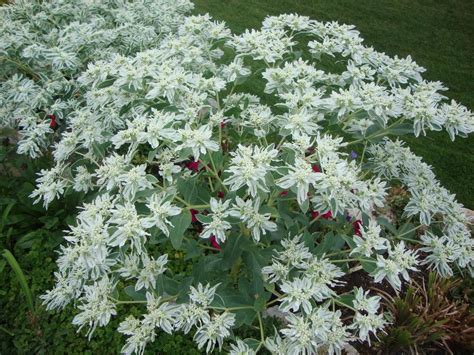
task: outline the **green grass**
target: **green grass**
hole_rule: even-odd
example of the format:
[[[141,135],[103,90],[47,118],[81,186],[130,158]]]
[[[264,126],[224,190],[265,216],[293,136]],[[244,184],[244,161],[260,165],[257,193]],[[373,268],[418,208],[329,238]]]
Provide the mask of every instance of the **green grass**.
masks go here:
[[[427,69],[423,76],[428,80],[441,81],[450,89],[446,94],[474,111],[474,1],[458,0],[281,0],[195,0],[196,11],[200,13],[209,12],[214,19],[226,21],[228,26],[235,32],[241,32],[247,28],[258,28],[265,16],[286,13],[297,13],[322,21],[335,21],[355,25],[368,45],[372,45],[377,50],[392,55],[406,56],[411,55],[418,63]],[[436,174],[444,186],[457,195],[458,200],[468,207],[474,210],[474,184],[470,183],[474,175],[474,135],[466,139],[458,138],[453,143],[446,132],[436,132],[422,138],[410,138],[406,139],[413,151],[422,156],[426,162],[432,165]]]

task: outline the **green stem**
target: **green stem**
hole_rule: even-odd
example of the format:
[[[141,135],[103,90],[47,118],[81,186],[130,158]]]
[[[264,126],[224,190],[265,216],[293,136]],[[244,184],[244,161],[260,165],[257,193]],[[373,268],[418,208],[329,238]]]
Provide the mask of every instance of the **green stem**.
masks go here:
[[[278,150],[280,149],[285,140],[286,136],[283,136],[278,144],[276,148]]]
[[[368,259],[363,259],[354,258],[350,259],[344,259],[334,260],[330,260],[331,263],[344,263],[353,261],[366,262],[370,262],[374,263],[378,262],[376,260]]]
[[[210,176],[208,176],[208,180],[209,186],[211,190],[211,192],[215,192],[215,189],[213,185],[212,180]]]
[[[148,302],[144,300],[142,301],[118,301],[118,300],[114,302],[117,304],[144,304]]]
[[[176,195],[175,194],[174,199],[182,203],[187,207],[185,208],[190,208],[188,209],[192,208],[189,206],[191,206],[188,202]]]
[[[395,236],[395,238],[401,240],[406,241],[417,244],[421,241],[409,238],[405,238],[400,236]]]
[[[364,146],[360,161],[360,165],[362,165],[364,160],[366,150],[368,141],[365,141],[364,144]]]
[[[211,167],[210,171],[219,182],[227,193],[229,192],[229,191],[219,176],[216,170],[214,162],[211,154],[209,154],[210,161],[211,163]]]
[[[274,199],[278,192],[275,189],[269,196],[269,198],[267,202],[267,205],[270,207],[272,207],[274,202]]]
[[[399,238],[400,238],[415,231],[424,225],[418,225],[417,227],[413,228],[410,230],[394,237]],[[417,240],[416,242],[418,242]]]
[[[370,140],[370,139],[382,136],[384,136],[390,129],[391,128],[397,125],[402,123],[405,119],[402,117],[401,119],[392,124],[380,131],[376,132],[372,134],[367,137],[364,137],[348,143],[347,146],[348,146],[359,143],[365,140]]]
[[[342,306],[350,309],[355,312],[357,312],[357,310],[351,306],[348,305],[344,303],[337,300],[338,299],[333,298],[332,300],[336,303]]]
[[[15,334],[11,332],[2,326],[0,326],[0,330],[1,330],[7,334],[11,336],[14,336]]]
[[[298,232],[298,234],[302,232],[306,229],[312,226],[322,215],[323,214],[319,214],[318,216],[311,221],[308,225],[309,226],[303,226]]]
[[[246,309],[254,309],[254,307],[252,306],[248,306],[230,307],[220,307],[210,306],[208,307],[217,310],[228,311],[232,311]]]
[[[279,297],[271,301],[266,304],[267,307],[272,305],[280,301],[282,300],[280,299],[284,296],[280,295]]]
[[[257,312],[258,321],[259,323],[260,333],[260,337],[261,339],[259,344],[256,350],[257,353],[261,347],[264,343],[265,339],[263,325],[262,319],[260,313],[261,312]]]
[[[337,255],[343,253],[348,253],[352,251],[349,249],[343,249],[345,250],[341,250],[328,254],[324,255],[325,259],[326,258]]]
[[[197,209],[195,210],[210,208],[210,205],[208,204],[204,204],[202,205],[189,205],[185,208],[190,209]]]
[[[10,62],[14,64],[22,71],[26,74],[32,77],[35,81],[39,81],[40,79],[40,77],[36,74],[33,71],[33,70],[26,65],[20,62],[14,60],[5,56],[0,56],[0,60],[4,60]]]
[[[338,123],[340,124],[342,123],[343,124],[342,129],[345,130],[345,129],[350,122],[351,122],[351,118],[353,118],[356,114],[360,112],[362,110],[357,110],[349,114],[341,121]]]

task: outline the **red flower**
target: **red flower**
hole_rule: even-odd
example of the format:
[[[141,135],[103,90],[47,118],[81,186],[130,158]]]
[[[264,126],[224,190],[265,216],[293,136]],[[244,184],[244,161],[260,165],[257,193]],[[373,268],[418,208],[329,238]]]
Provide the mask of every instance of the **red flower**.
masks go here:
[[[187,162],[186,165],[187,168],[195,172],[198,172],[199,170],[199,161],[189,161],[191,162]]]
[[[225,195],[223,191],[218,191],[217,193],[217,197],[222,199],[222,197],[223,199]]]
[[[196,215],[200,212],[194,209],[190,209],[191,214],[192,216],[192,220],[191,222],[193,223],[198,222],[198,218],[197,220]]]
[[[58,124],[56,120],[56,116],[53,114],[47,115],[48,118],[50,118],[50,128],[54,129],[55,128],[59,125]]]
[[[355,235],[360,236],[362,236],[361,231],[362,222],[361,220],[357,220],[352,223],[352,224]]]
[[[320,168],[316,165],[313,165],[312,168],[313,171],[317,173],[320,173],[321,172]]]
[[[226,122],[225,121],[221,121],[220,123],[220,127],[223,128],[225,127]]]
[[[321,218],[328,220],[333,218],[332,213],[333,212],[329,211],[321,215]],[[320,214],[316,211],[312,211],[311,214],[313,219],[318,218]]]
[[[213,234],[210,238],[210,242],[213,248],[218,249],[220,251],[222,250],[220,246],[217,241],[216,237]]]
[[[279,196],[283,196],[281,197],[286,196],[287,196],[289,192],[286,190],[281,192],[280,191]]]

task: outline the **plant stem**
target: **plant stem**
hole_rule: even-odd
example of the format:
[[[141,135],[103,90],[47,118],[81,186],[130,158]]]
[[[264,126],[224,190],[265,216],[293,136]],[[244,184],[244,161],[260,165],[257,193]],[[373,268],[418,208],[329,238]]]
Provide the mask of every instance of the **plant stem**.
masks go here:
[[[364,164],[363,163],[366,150],[368,141],[367,140],[364,142],[364,146],[360,161],[360,165]]]
[[[278,144],[276,148],[278,150],[280,149],[285,140],[286,136],[283,136]]]
[[[341,250],[328,254],[324,255],[325,258],[337,255],[341,253],[347,253],[352,251],[349,249],[343,249],[345,250]]]
[[[252,306],[248,306],[230,307],[217,307],[211,306],[209,307],[216,310],[229,311],[239,310],[246,309],[254,309],[254,307]]]
[[[260,337],[261,339],[259,344],[256,350],[257,353],[261,347],[264,343],[265,339],[263,325],[262,319],[260,313],[261,312],[257,312],[257,315],[259,323],[260,333]]]
[[[311,221],[308,225],[309,226],[303,226],[298,232],[298,234],[302,232],[306,229],[312,226],[322,215],[323,214],[319,214],[318,216]]]
[[[419,244],[419,240],[417,240],[409,238],[404,238],[400,236],[395,236],[396,239],[402,240],[417,244],[418,242]]]
[[[351,259],[344,259],[334,260],[330,260],[331,263],[344,263],[353,261],[368,262],[376,263],[377,262],[376,260],[368,259],[363,259],[353,258]]]
[[[267,307],[274,304],[275,303],[279,302],[283,296],[281,294],[279,297],[271,301],[266,304]]]
[[[424,225],[422,225],[421,224],[416,227],[411,229],[410,230],[399,235],[394,236],[397,238],[400,238],[415,231],[421,227]],[[418,242],[417,240],[416,242]]]
[[[118,301],[118,300],[114,302],[117,304],[143,304],[148,302],[144,300],[142,301]]]
[[[338,299],[333,298],[332,300],[336,303],[342,306],[350,309],[354,311],[355,313],[357,310],[351,306],[348,305],[344,303],[337,300]]]
[[[176,195],[175,194],[174,199],[186,205],[186,208],[192,208],[190,207],[191,205],[183,199]]]
[[[211,163],[211,167],[210,171],[219,182],[227,193],[229,192],[229,191],[222,181],[217,172],[215,166],[213,159],[211,154],[209,154],[210,161]]]
[[[358,139],[352,142],[350,142],[346,145],[348,146],[359,143],[360,142],[366,140],[368,141],[369,139],[374,138],[381,136],[384,136],[390,129],[398,124],[402,123],[404,120],[403,116],[401,119],[395,122],[387,127],[368,136],[363,138]]]
[[[195,210],[210,208],[210,205],[208,204],[204,204],[202,205],[189,205],[188,204],[187,209],[197,209]]]
[[[11,336],[14,336],[15,334],[11,332],[2,326],[0,326],[0,330],[1,330]]]
[[[26,74],[32,77],[35,81],[39,81],[40,79],[40,77],[36,74],[35,74],[33,70],[26,65],[22,63],[12,59],[5,56],[0,56],[0,60],[4,60],[10,62],[14,64],[22,71]]]

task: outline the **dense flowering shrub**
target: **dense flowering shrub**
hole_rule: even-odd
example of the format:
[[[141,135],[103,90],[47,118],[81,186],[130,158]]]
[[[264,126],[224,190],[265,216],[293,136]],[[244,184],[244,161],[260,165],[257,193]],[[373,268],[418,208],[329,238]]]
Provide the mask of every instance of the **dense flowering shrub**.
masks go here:
[[[186,12],[194,6],[187,0],[142,0],[130,2],[123,0],[108,0],[100,1],[78,0],[40,1],[18,0],[13,4],[0,6],[0,75],[4,80],[0,84],[0,124],[4,127],[20,128],[21,134],[18,151],[34,158],[41,154],[51,143],[51,134],[58,125],[65,125],[65,120],[82,102],[79,87],[76,81],[78,74],[87,68],[88,63],[107,58],[114,54],[131,55],[143,49],[155,46],[167,33],[174,32],[183,19]]]
[[[16,87],[34,96],[49,86],[22,75],[20,65],[9,68],[16,73],[2,85],[2,99],[7,103],[6,114],[27,117],[52,113],[63,119],[53,149],[54,167],[41,171],[32,197],[46,205],[70,193],[83,193],[85,201],[60,250],[56,286],[42,297],[49,310],[75,303],[78,311],[73,323],[88,328],[88,336],[115,317],[122,317],[118,331],[127,336],[123,353],[142,352],[158,331],[192,333],[198,346],[208,352],[218,347],[232,354],[254,354],[264,347],[274,354],[340,353],[348,342],[372,342],[390,320],[379,304],[380,298],[357,281],[363,273],[397,292],[423,264],[445,277],[453,275],[453,268],[472,273],[474,264],[473,244],[460,203],[439,184],[430,168],[395,136],[444,129],[454,138],[474,131],[473,114],[455,102],[446,102],[441,83],[422,80],[423,69],[409,58],[393,58],[364,45],[359,33],[351,26],[320,22],[292,14],[266,18],[261,29],[235,35],[222,23],[213,21],[207,16],[174,16],[191,7],[185,2],[170,7],[173,2],[138,2],[138,16],[132,2],[96,3],[84,1],[91,13],[106,11],[113,5],[120,20],[135,19],[168,25],[150,34],[126,29],[127,38],[141,43],[130,49],[101,38],[85,46],[77,32],[63,44],[74,47],[64,52],[75,58],[72,69],[55,56],[19,57],[34,73],[51,60],[50,76],[65,78],[73,71],[73,95],[63,95],[61,89],[38,107],[27,93],[16,101],[10,88]],[[404,186],[411,194],[402,221],[397,221],[397,227],[377,212],[384,206],[388,187],[395,184]],[[175,273],[162,250],[167,243],[184,252],[186,260],[193,265],[191,273]],[[278,329],[264,329],[262,318],[270,306],[277,306],[283,319]],[[260,328],[260,339],[237,339],[232,331],[245,323]],[[118,314],[118,305],[143,304],[142,316]],[[265,85],[247,93],[242,85],[248,77],[262,79]],[[40,42],[31,37],[31,46],[41,47],[64,37],[53,32]],[[34,156],[41,148],[26,149],[24,141],[38,142],[27,129],[19,149]],[[79,73],[87,59],[76,56],[82,46],[96,60]],[[21,1],[4,12],[9,16],[30,8]],[[33,26],[45,16],[38,8],[38,15],[20,26]],[[117,25],[105,31],[121,31],[120,23],[104,20],[103,25]],[[153,4],[157,8],[141,20],[144,8]],[[14,41],[3,50],[10,57]],[[48,131],[39,126],[31,126],[32,132]],[[69,26],[78,27],[87,26],[71,20]],[[345,287],[350,277],[357,287]],[[53,5],[41,1],[41,10]],[[66,0],[56,9],[69,8]],[[43,108],[54,101],[54,108]]]

